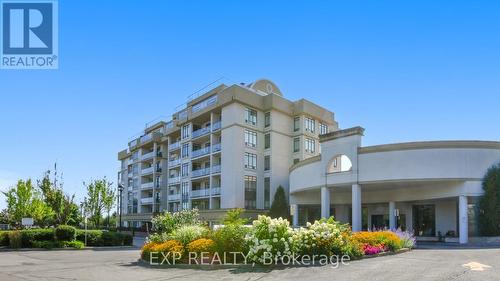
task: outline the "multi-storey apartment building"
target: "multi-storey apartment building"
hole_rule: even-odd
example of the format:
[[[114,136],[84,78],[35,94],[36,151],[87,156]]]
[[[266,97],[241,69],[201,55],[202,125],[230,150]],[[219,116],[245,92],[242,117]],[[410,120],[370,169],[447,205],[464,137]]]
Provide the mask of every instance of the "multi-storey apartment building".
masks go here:
[[[248,215],[255,215],[269,208],[277,188],[281,186],[289,193],[289,169],[293,164],[320,154],[319,135],[339,129],[333,113],[305,99],[294,101],[287,100],[276,85],[268,80],[259,80],[250,84],[221,85],[188,102],[185,108],[173,114],[172,120],[147,126],[143,135],[129,143],[128,148],[118,153],[118,159],[122,162],[118,181],[123,187],[121,206],[124,225],[138,227],[149,221],[154,213],[165,211],[177,211],[183,209],[198,208],[202,216],[209,221],[217,221],[230,208],[245,208]]]

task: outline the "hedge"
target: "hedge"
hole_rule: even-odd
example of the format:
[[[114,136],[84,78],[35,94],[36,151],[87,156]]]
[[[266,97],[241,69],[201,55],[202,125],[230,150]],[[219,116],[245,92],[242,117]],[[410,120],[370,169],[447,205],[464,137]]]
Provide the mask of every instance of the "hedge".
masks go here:
[[[59,242],[70,241],[78,241],[84,244],[85,240],[85,230],[76,229],[75,236],[71,234],[71,229],[67,229],[63,226],[64,230],[48,229],[31,229],[4,231],[0,231],[0,247],[23,248],[50,248],[59,247],[65,244]],[[87,246],[127,246],[132,245],[133,236],[132,235],[116,232],[97,230],[87,230]],[[68,239],[68,237],[76,237],[73,239]]]
[[[55,230],[55,235],[57,240],[60,241],[71,241],[75,240],[76,230],[74,227],[67,225],[59,225]]]

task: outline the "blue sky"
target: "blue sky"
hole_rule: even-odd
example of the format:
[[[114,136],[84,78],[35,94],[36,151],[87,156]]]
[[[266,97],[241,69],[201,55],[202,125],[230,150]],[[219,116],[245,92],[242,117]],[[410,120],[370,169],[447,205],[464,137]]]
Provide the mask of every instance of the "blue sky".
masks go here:
[[[294,100],[304,97],[333,111],[342,128],[359,125],[366,128],[364,145],[421,140],[466,139],[500,140],[499,120],[500,82],[500,3],[495,1],[335,1],[176,1],[78,1],[60,0],[59,5],[59,71],[24,71],[0,70],[0,189],[4,190],[20,178],[37,178],[56,161],[64,175],[65,189],[81,198],[85,192],[81,181],[106,176],[115,182],[118,165],[117,152],[125,148],[128,140],[143,129],[146,122],[161,116],[171,116],[175,107],[186,101],[187,96],[220,77],[227,83],[248,82],[264,77],[275,81],[287,98]],[[0,208],[5,207],[4,199],[0,198]]]

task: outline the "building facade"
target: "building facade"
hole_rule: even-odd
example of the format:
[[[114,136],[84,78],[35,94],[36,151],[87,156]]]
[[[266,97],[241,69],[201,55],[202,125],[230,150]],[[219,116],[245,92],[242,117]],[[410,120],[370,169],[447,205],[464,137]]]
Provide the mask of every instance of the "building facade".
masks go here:
[[[483,195],[481,181],[488,168],[500,161],[500,142],[484,141],[443,141],[403,143],[362,147],[361,142],[364,130],[360,127],[334,131],[320,137],[322,154],[297,163],[290,168],[290,201],[295,206],[293,225],[301,225],[308,221],[333,215],[339,220],[351,224],[354,232],[364,229],[388,228],[392,229],[401,228],[414,232],[418,240],[436,240],[441,239],[451,242],[467,243],[470,236],[477,236],[477,204],[479,196]]]
[[[229,208],[244,208],[250,217],[269,209],[275,190],[281,185],[288,194],[289,186],[289,169],[294,164],[320,154],[319,136],[338,129],[333,113],[305,99],[294,101],[287,100],[273,82],[263,79],[250,84],[221,85],[188,102],[185,108],[173,114],[172,120],[148,125],[141,136],[129,142],[128,148],[118,153],[118,158],[121,162],[118,181],[124,188],[121,197],[122,220],[124,226],[141,227],[156,213],[164,211],[176,211],[184,209],[199,208],[202,218],[210,221],[218,221]]]

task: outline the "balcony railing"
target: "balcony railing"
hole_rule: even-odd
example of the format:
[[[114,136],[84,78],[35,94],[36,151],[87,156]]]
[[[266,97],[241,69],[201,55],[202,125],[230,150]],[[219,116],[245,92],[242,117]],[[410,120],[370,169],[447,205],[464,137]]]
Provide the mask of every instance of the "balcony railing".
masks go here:
[[[221,165],[213,165],[211,169],[212,173],[220,173],[221,171]]]
[[[168,200],[171,201],[177,201],[181,199],[181,195],[180,193],[176,193],[174,194],[169,194],[168,196]]]
[[[221,121],[217,121],[213,123],[212,126],[212,131],[215,131],[220,129],[221,127]]]
[[[172,150],[180,148],[180,141],[173,143],[169,145],[169,150]]]
[[[210,133],[210,127],[205,127],[203,128],[202,128],[192,132],[192,138],[195,138]]]
[[[153,151],[142,155],[141,158],[143,160],[145,160],[153,158],[155,156],[155,152]]]
[[[153,197],[148,197],[144,198],[141,198],[141,204],[152,204],[153,202]]]
[[[198,177],[208,175],[210,172],[210,168],[203,168],[201,169],[193,170],[191,174],[192,177]]]
[[[153,173],[154,169],[154,167],[147,167],[149,168],[142,169],[141,172],[143,175],[148,174],[149,174]]]
[[[209,154],[210,152],[210,146],[195,150],[192,151],[191,157],[194,158]]]
[[[181,178],[179,177],[181,176],[175,176],[177,177],[173,176],[175,177],[169,177],[168,182],[170,184],[175,184],[179,183]]]
[[[208,189],[201,189],[199,190],[192,190],[190,194],[191,198],[200,197],[206,197],[210,195],[210,190]]]
[[[154,187],[154,182],[149,182],[147,183],[142,183],[141,185],[141,189],[150,189]]]
[[[212,147],[212,152],[217,152],[221,150],[221,143],[215,143],[217,144],[213,144]]]
[[[212,187],[212,195],[220,195],[221,190],[220,187]]]
[[[181,159],[172,159],[174,160],[170,160],[169,163],[169,167],[171,167],[179,165],[181,163]]]

